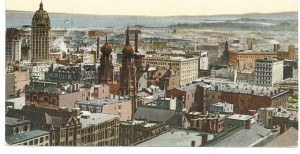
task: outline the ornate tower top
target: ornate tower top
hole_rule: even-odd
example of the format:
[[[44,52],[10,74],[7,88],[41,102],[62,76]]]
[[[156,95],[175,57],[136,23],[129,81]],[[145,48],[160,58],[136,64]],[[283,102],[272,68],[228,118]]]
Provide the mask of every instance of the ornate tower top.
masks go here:
[[[133,55],[134,51],[132,46],[130,45],[129,38],[129,28],[127,25],[126,36],[126,43],[122,51],[122,52],[125,56],[129,56]]]
[[[110,55],[112,51],[112,50],[111,46],[107,43],[107,33],[106,36],[106,42],[101,48],[101,53],[106,56]]]
[[[32,22],[32,26],[46,27],[50,27],[50,19],[48,14],[47,11],[43,10],[43,3],[41,2],[39,6],[39,10],[37,10],[33,17]]]

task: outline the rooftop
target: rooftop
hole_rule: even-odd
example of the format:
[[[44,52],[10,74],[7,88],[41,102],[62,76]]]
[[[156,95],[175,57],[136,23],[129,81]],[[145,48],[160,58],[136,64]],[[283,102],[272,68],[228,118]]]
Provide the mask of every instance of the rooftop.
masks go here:
[[[7,136],[6,135],[5,139],[8,144],[14,144],[25,141],[41,136],[49,134],[51,132],[40,130],[34,130],[20,134]]]
[[[97,99],[85,101],[75,102],[75,104],[86,105],[98,106],[102,106],[107,104],[120,103],[130,101],[130,100],[119,99],[107,98],[99,98],[101,99]]]
[[[141,143],[136,145],[136,146],[141,147],[191,147],[191,141],[195,141],[195,146],[200,146],[202,141],[202,134],[207,134],[202,132],[189,130],[173,128],[172,127],[171,131],[165,133],[154,138]],[[212,140],[213,138],[213,134],[208,134],[208,140]]]
[[[264,139],[269,135],[271,134],[271,130],[265,128],[255,123],[256,124],[251,125],[251,128],[249,129],[242,129],[237,132],[226,138],[221,140],[213,145],[209,145],[209,146],[216,147],[249,147],[253,146],[257,143],[258,143]]]
[[[287,130],[287,131],[280,135],[276,138],[270,142],[265,145],[265,147],[297,147],[298,145],[298,130],[296,130],[296,129],[292,127]]]
[[[119,118],[119,116],[107,114],[99,113],[85,113],[85,115],[89,115],[90,117],[87,119],[86,119],[82,117],[80,119],[81,124],[82,122],[82,127],[84,128],[89,126],[92,125],[97,125],[104,122],[109,121],[115,120],[115,119]]]
[[[19,125],[23,124],[30,123],[30,120],[21,120],[17,118],[5,117],[5,125],[14,126],[15,125]]]
[[[228,117],[225,118],[230,119],[241,120],[245,121],[243,120],[247,120],[253,118],[253,116],[249,115],[248,115],[234,114]]]

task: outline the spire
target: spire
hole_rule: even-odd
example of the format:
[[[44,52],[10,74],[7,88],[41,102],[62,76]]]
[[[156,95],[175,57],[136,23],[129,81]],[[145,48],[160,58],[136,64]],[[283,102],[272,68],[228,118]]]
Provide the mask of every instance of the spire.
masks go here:
[[[228,51],[228,42],[226,40],[225,47],[225,51]]]
[[[129,45],[129,26],[127,26],[126,37],[126,45]]]
[[[106,35],[106,44],[107,42],[107,33]]]
[[[41,0],[40,7],[40,8],[38,9],[43,10],[43,4]]]

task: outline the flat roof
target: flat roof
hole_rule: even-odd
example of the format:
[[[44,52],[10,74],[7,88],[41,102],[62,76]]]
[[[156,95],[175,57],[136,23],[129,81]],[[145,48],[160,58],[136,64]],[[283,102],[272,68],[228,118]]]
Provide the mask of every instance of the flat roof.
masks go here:
[[[27,123],[31,123],[30,122],[29,120],[21,120],[17,118],[5,117],[5,125],[18,125]]]
[[[5,139],[8,144],[13,144],[25,141],[41,136],[45,135],[50,134],[50,132],[41,130],[33,130],[31,131],[20,134],[7,136],[6,135]]]
[[[116,115],[105,114],[101,113],[91,113],[87,115],[91,116],[87,119],[81,117],[80,120],[81,124],[82,122],[82,127],[84,128],[89,126],[90,125],[96,125],[107,121],[111,121],[120,117]]]
[[[202,141],[202,135],[204,134],[208,134],[208,140],[212,140],[213,138],[213,134],[201,132],[199,131],[188,130],[175,128],[172,128],[171,131],[165,133],[156,137],[136,145],[134,146],[143,147],[191,147],[191,142],[194,141],[195,141],[195,146],[200,146]]]
[[[75,102],[75,104],[87,105],[98,106],[102,106],[107,104],[120,103],[130,101],[130,100],[121,99],[119,100],[120,99],[106,98],[99,98],[101,99],[96,99],[92,100],[84,101]]]
[[[242,120],[247,120],[253,118],[253,116],[249,115],[248,115],[234,114],[226,118],[229,119]]]

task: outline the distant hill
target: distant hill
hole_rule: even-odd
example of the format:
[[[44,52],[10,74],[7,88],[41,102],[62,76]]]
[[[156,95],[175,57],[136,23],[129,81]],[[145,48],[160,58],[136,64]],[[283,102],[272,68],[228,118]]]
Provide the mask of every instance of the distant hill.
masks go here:
[[[277,24],[283,22],[292,22],[294,23],[298,21],[298,12],[281,12],[279,13],[255,13],[236,15],[223,15],[201,16],[168,16],[164,17],[142,16],[125,16],[103,15],[93,15],[79,14],[57,13],[49,13],[50,18],[51,22],[51,27],[56,28],[93,28],[116,27],[124,27],[128,25],[135,25],[151,27],[164,27],[172,25],[183,24],[188,24],[211,23],[229,21],[238,22],[236,21],[251,22],[261,22],[269,24]],[[35,12],[25,11],[18,11],[6,10],[6,27],[20,27],[24,25],[31,25],[31,21],[33,16]]]

